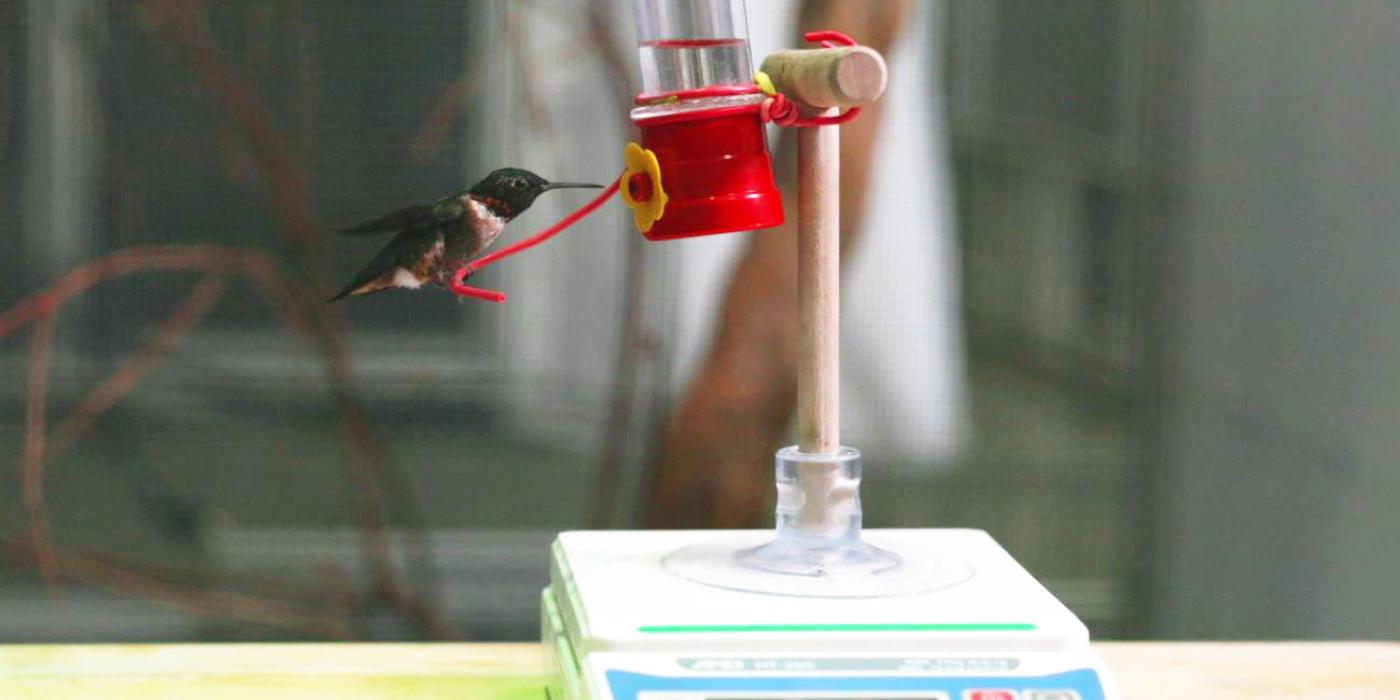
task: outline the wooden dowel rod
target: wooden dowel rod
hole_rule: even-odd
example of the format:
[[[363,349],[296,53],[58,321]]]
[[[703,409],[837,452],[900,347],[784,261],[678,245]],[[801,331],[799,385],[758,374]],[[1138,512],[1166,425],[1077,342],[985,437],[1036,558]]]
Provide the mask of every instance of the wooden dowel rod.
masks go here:
[[[839,167],[839,129],[835,127],[798,129],[798,270],[799,302],[798,419],[799,448],[805,453],[835,454],[840,446],[839,411]]]

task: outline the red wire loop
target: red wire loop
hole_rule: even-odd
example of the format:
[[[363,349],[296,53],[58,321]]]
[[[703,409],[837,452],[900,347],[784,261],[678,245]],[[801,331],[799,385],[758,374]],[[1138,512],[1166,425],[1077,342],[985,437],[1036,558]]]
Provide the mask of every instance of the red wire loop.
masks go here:
[[[842,46],[856,46],[859,44],[851,37],[841,32],[833,30],[822,30],[804,33],[804,40],[810,43],[820,43],[825,48],[836,48]]]
[[[531,236],[468,263],[456,271],[448,290],[459,296],[473,298],[500,303],[505,301],[506,295],[500,292],[472,287],[462,284],[463,280],[488,265],[544,242],[593,212],[617,193],[622,177],[618,177],[595,198],[555,224]]]
[[[861,108],[852,107],[842,113],[831,116],[820,116],[800,119],[797,105],[780,92],[764,100],[760,107],[760,118],[763,123],[771,122],[783,126],[792,126],[806,128],[841,124],[851,120],[860,114]],[[819,43],[824,48],[834,48],[859,45],[854,39],[844,33],[833,30],[812,31],[804,34],[804,40],[810,43]]]

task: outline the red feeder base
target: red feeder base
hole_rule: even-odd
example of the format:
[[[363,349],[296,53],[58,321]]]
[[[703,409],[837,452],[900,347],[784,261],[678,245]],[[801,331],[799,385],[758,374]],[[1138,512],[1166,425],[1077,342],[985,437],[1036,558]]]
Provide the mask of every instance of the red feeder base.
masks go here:
[[[636,122],[641,132],[641,145],[655,153],[661,170],[661,183],[669,198],[662,217],[643,235],[650,240],[663,240],[769,228],[782,224],[784,220],[781,195],[775,186],[763,128],[756,104],[669,114],[641,119]]]

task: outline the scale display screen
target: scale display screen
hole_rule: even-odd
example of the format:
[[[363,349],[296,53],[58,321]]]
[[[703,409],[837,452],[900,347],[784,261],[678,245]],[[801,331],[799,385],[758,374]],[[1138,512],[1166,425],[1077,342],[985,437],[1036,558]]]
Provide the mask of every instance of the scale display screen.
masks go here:
[[[860,694],[805,692],[777,693],[762,695],[753,694],[743,695],[676,693],[663,692],[657,693],[640,693],[637,700],[1083,700],[1082,696],[1075,690],[1040,689],[1020,690],[998,688],[968,689],[959,697],[952,697],[948,692],[936,691],[918,694],[887,695],[871,693]]]
[[[946,692],[936,692],[914,695],[909,694],[888,696],[873,694],[856,695],[835,693],[825,694],[809,692],[805,693],[760,695],[736,695],[673,693],[641,693],[637,700],[952,700]]]
[[[770,675],[756,676],[662,676],[616,670],[607,671],[612,700],[1103,700],[1105,696],[1101,680],[1092,668],[1045,675],[1008,676],[935,675],[862,676],[848,674],[791,676]]]

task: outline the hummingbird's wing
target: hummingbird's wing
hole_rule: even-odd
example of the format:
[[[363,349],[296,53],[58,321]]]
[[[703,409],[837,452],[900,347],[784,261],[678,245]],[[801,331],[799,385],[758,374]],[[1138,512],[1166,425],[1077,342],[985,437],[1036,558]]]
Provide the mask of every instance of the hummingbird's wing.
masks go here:
[[[363,295],[395,287],[417,287],[422,281],[420,274],[425,261],[439,244],[439,238],[435,228],[428,227],[401,231],[366,267],[362,269],[346,287],[328,301],[333,302],[352,295]]]
[[[413,205],[396,211],[376,219],[338,230],[339,233],[346,235],[360,235],[426,229],[432,229],[441,224],[457,218],[463,214],[463,205],[456,197],[449,197],[433,204]]]

